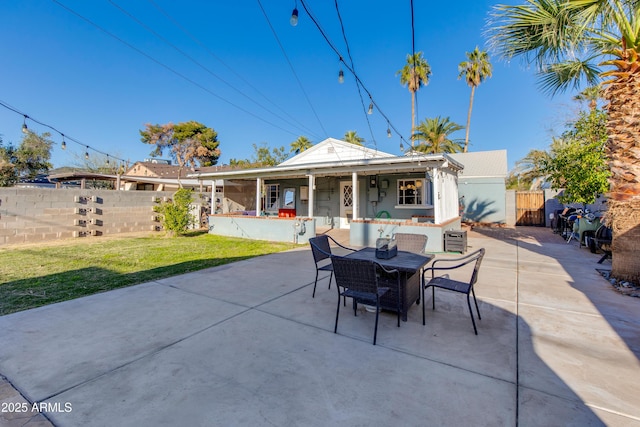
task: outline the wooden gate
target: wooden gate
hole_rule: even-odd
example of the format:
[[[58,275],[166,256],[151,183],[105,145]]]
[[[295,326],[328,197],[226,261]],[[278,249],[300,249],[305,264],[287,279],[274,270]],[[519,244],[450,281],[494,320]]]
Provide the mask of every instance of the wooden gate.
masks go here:
[[[544,191],[516,191],[516,225],[525,226],[545,226],[544,207]]]

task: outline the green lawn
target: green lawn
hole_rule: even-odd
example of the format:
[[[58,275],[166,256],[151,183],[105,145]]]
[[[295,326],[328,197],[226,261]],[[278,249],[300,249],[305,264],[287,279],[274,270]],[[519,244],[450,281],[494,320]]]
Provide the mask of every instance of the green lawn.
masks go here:
[[[94,239],[85,239],[8,248],[0,248],[0,315],[28,309],[175,275],[293,248],[293,244],[249,240],[216,236],[203,233],[195,233],[182,237],[169,238],[160,236]]]

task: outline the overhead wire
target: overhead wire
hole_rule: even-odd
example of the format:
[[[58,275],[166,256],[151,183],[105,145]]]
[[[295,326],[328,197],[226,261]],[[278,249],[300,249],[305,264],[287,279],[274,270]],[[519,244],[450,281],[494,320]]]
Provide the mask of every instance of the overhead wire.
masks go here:
[[[362,88],[369,97],[371,102],[387,122],[391,129],[400,137],[401,141],[407,142],[400,131],[396,128],[374,99],[370,91],[366,87],[354,69],[348,64],[342,61],[346,69],[351,73]],[[315,17],[311,12],[308,7],[305,0],[299,0],[308,15],[327,43],[340,59],[342,56],[339,50],[331,41]]]
[[[178,22],[175,18],[162,8],[153,0],[148,0],[154,7],[178,28],[182,32],[205,51],[213,58],[219,62],[228,70],[245,84],[278,110],[307,131],[309,135],[318,138],[317,134],[308,128],[298,120],[264,94],[239,73],[230,66],[221,58],[212,51],[207,45],[202,42]]]
[[[87,151],[90,150],[103,155],[107,156],[108,159],[115,159],[128,165],[129,161],[122,159],[118,157],[102,151],[97,149],[74,138],[52,126],[34,118],[33,117],[2,101],[0,101],[0,106],[1,106],[11,111],[24,117],[26,123],[27,118],[28,120],[32,121],[57,133],[63,138],[63,141],[70,141],[75,143],[85,148]]]
[[[106,0],[112,5],[139,25],[167,45],[182,55],[197,66],[243,97],[252,102],[267,112],[273,115],[284,122],[287,122],[287,120],[269,109],[237,88],[187,53],[171,42],[137,18],[134,15],[112,0]],[[308,131],[308,129],[301,129],[298,130]]]
[[[216,98],[249,115],[263,122],[292,135],[297,136],[297,134],[255,114],[236,104],[217,94],[208,88],[199,83],[176,70],[131,44],[72,9],[63,4],[57,0],[51,0],[64,9],[98,29],[141,55],[172,73]]]
[[[287,54],[285,49],[278,36],[260,0],[256,0],[277,42],[298,84],[304,96],[319,124],[326,137],[328,137],[328,134],[307,93],[294,67]]]
[[[338,3],[338,0],[334,0],[336,10],[340,25],[343,38],[346,46],[347,52],[351,67],[355,70],[355,65],[351,53],[350,47],[347,39],[345,30]],[[371,137],[374,144],[375,149],[377,150],[377,142],[374,134],[372,130],[371,123],[369,119],[369,115],[366,108],[362,94],[362,90],[358,81],[356,81],[356,85],[361,103]]]

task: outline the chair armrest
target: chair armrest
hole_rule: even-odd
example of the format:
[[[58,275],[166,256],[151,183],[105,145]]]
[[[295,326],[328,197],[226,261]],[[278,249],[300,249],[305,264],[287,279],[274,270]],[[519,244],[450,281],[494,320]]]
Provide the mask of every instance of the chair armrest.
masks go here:
[[[352,251],[357,251],[357,249],[354,249],[343,245],[338,242],[333,238],[331,236],[327,236],[330,240],[338,246],[345,249]]]
[[[443,258],[434,260],[430,267],[425,268],[423,272],[423,278],[429,270],[431,272],[432,279],[435,275],[435,271],[440,271],[453,270],[464,266],[470,263],[475,262],[477,258],[483,255],[484,251],[483,249],[480,249],[463,257],[451,258]],[[455,265],[436,266],[437,263],[454,263]]]

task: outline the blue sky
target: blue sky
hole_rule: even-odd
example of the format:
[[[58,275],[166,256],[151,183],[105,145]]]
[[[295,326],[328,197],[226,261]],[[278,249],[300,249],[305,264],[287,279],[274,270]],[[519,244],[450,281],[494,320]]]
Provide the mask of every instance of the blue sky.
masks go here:
[[[371,132],[353,78],[345,68],[345,84],[338,84],[339,61],[298,1],[299,24],[293,28],[288,22],[296,0],[260,0],[296,74],[296,79],[273,34],[257,0],[220,1],[118,0],[26,0],[2,3],[0,33],[0,101],[82,142],[82,146],[67,140],[67,151],[60,150],[61,136],[53,131],[54,148],[51,156],[54,166],[79,165],[86,146],[132,162],[148,158],[153,147],[140,142],[139,130],[146,124],[197,120],[217,130],[222,154],[219,164],[228,163],[230,158],[250,158],[254,152],[252,144],[288,147],[301,134],[316,143],[327,137],[341,138],[347,130],[355,130],[367,140],[367,146],[399,155],[400,136],[387,137],[387,122],[377,110],[370,116]],[[552,135],[557,135],[579,107],[569,93],[553,98],[538,91],[534,70],[519,61],[508,63],[493,57],[494,75],[477,89],[470,130],[471,151],[507,149],[510,168],[532,148],[547,149]],[[410,1],[340,0],[339,5],[356,72],[392,125],[408,140],[411,123],[410,95],[396,76],[412,47]],[[486,49],[484,30],[493,1],[431,2],[414,0],[416,52],[422,50],[433,71],[429,84],[418,92],[418,120],[442,115],[464,126],[466,120],[470,89],[458,76],[457,66],[476,45]],[[333,1],[305,0],[334,45],[347,61],[347,53]],[[0,133],[5,143],[20,143],[23,117],[0,106]],[[169,45],[121,11],[118,5],[162,37]],[[50,130],[27,120],[29,128],[40,133]],[[111,33],[116,39],[90,24],[87,19]],[[464,130],[453,135],[464,139]],[[191,38],[174,23],[189,31]]]

